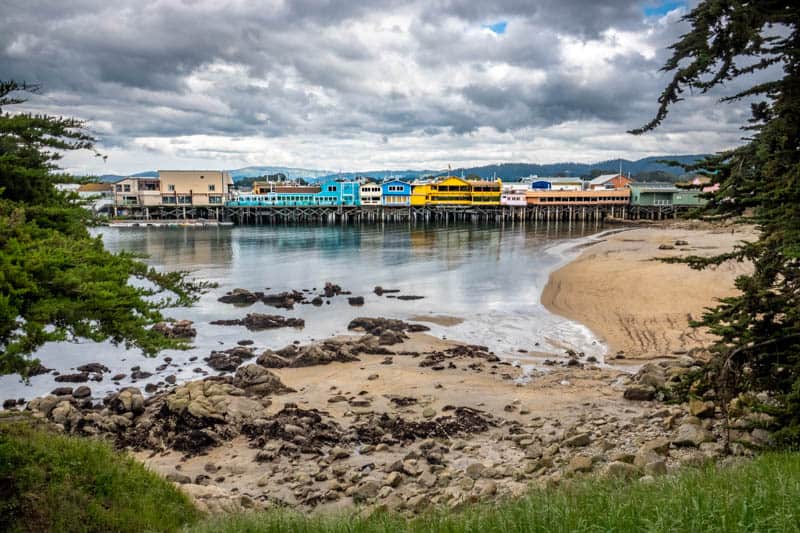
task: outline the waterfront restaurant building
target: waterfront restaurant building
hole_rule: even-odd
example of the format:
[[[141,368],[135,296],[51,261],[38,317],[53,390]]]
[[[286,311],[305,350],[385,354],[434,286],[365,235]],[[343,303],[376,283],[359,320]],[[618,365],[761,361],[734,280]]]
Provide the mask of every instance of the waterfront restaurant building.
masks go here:
[[[228,172],[211,170],[159,170],[161,205],[187,205],[208,207],[221,206],[229,199],[233,184],[233,180]]]

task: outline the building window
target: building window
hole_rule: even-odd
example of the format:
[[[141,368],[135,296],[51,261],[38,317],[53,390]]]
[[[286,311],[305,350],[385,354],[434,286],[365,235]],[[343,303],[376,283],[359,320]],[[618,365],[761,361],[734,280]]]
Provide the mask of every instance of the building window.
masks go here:
[[[129,184],[125,184],[124,187],[124,192],[131,192],[131,185]]]
[[[117,192],[122,192],[122,186],[120,185],[116,185],[115,188]]]
[[[192,197],[190,196],[178,196],[177,198],[178,202],[176,203],[181,204],[191,204],[192,202]]]
[[[215,186],[214,184],[210,184],[208,187],[208,190],[211,192],[215,191]]]
[[[173,196],[163,196],[162,199],[162,204],[175,204],[177,199]]]
[[[209,203],[212,204],[221,204],[222,202],[222,197],[220,196],[209,196]]]
[[[327,188],[327,192],[336,192],[336,186],[328,186]]]
[[[173,184],[168,184],[168,186],[167,187],[169,192],[174,192],[175,190],[175,185]]]

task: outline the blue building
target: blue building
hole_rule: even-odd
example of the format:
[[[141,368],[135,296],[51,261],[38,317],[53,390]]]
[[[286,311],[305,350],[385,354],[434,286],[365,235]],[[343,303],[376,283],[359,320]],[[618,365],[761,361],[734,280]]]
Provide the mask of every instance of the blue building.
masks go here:
[[[410,206],[411,200],[412,186],[408,183],[398,180],[390,180],[381,184],[382,194],[382,205],[387,206]]]
[[[358,182],[340,181],[331,180],[320,184],[321,191],[318,195],[318,205],[327,205],[356,206],[360,205],[360,186]]]

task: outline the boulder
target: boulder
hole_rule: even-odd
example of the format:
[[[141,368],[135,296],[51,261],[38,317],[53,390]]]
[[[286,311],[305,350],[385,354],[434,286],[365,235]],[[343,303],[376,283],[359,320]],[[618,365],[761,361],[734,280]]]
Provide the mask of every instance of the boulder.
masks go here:
[[[652,386],[648,385],[632,384],[627,387],[624,392],[623,397],[628,400],[637,401],[649,401],[655,399],[655,390]]]
[[[79,386],[72,392],[72,396],[77,399],[87,398],[91,396],[91,389],[87,386]]]
[[[80,372],[96,373],[101,374],[110,372],[109,368],[99,363],[89,363],[77,367],[76,369]]]
[[[484,464],[475,462],[466,467],[465,474],[472,479],[477,479],[481,478],[486,468]]]
[[[177,472],[171,472],[166,475],[166,479],[171,482],[179,484],[192,484],[192,479],[188,476],[184,474]]]
[[[194,338],[197,334],[196,330],[192,326],[193,322],[188,320],[178,320],[171,324],[166,322],[160,322],[154,325],[152,329],[161,333],[166,337],[171,338],[185,339]]]
[[[652,451],[656,453],[661,455],[666,454],[669,449],[670,444],[669,440],[663,437],[658,437],[644,444],[640,449],[640,451]]]
[[[218,371],[233,371],[242,364],[245,360],[253,357],[253,354],[248,348],[238,347],[232,349],[220,352],[213,351],[205,360],[210,367]]]
[[[242,305],[250,304],[254,303],[260,299],[260,296],[245,289],[240,288],[236,288],[217,299],[219,302]]]
[[[290,366],[291,362],[275,353],[271,350],[266,350],[256,359],[256,363],[266,368],[284,368]]]
[[[121,390],[111,398],[109,405],[110,409],[118,414],[131,413],[135,416],[144,412],[144,398],[141,392],[138,388],[130,387],[126,387]]]
[[[48,417],[50,413],[63,399],[53,395],[48,395],[43,397],[33,399],[28,403],[27,409],[35,412],[39,412]]]
[[[289,318],[277,315],[272,315],[256,313],[248,313],[244,319],[229,319],[212,321],[211,324],[228,326],[233,325],[244,325],[248,330],[255,331],[288,327],[303,328],[305,324],[304,319],[293,318]]]
[[[589,432],[575,435],[564,440],[562,444],[567,447],[582,447],[586,446],[592,442],[591,435]]]
[[[696,447],[705,442],[710,442],[714,440],[710,432],[698,425],[689,423],[683,423],[678,429],[675,437],[671,442],[676,446],[687,446]]]
[[[50,413],[50,417],[52,421],[58,424],[61,424],[68,429],[75,426],[82,416],[79,410],[73,406],[70,402],[65,400],[60,402]]]
[[[291,392],[293,390],[285,386],[277,376],[262,366],[255,364],[248,364],[237,369],[233,382],[234,386],[242,389],[252,394],[267,395]]]
[[[364,480],[356,486],[352,494],[354,501],[359,502],[364,502],[372,499],[376,497],[382,486],[380,482],[373,480]]]
[[[715,404],[711,401],[703,401],[692,397],[689,401],[689,411],[691,415],[700,418],[705,418],[713,416],[715,411]]]
[[[356,297],[348,297],[348,301],[349,305],[354,306],[360,306],[364,305],[365,301],[364,297],[358,296]]]
[[[639,477],[640,473],[639,469],[635,466],[625,462],[616,461],[607,464],[601,471],[601,475],[606,478],[633,479]]]
[[[569,463],[566,468],[566,472],[572,474],[576,473],[589,472],[593,469],[593,462],[591,457],[581,455],[577,455],[572,457]]]
[[[77,383],[85,382],[89,380],[89,374],[86,372],[79,372],[81,373],[69,374],[61,374],[55,377],[54,381],[58,382]]]

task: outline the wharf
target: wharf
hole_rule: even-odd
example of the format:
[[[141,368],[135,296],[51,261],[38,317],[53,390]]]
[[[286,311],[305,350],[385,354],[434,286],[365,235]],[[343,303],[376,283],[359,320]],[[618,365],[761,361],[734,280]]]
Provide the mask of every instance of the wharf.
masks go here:
[[[266,206],[174,207],[170,206],[132,207],[126,206],[125,219],[111,222],[113,226],[193,225],[236,225],[298,223],[337,224],[358,223],[440,223],[456,222],[479,223],[499,223],[519,221],[554,221],[653,220],[663,220],[677,217],[692,208],[684,206],[661,205],[657,206],[607,205],[538,205],[516,206],[495,205],[477,206],[447,206],[428,205],[399,207],[381,206],[323,206],[291,207]]]

